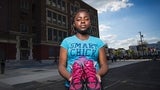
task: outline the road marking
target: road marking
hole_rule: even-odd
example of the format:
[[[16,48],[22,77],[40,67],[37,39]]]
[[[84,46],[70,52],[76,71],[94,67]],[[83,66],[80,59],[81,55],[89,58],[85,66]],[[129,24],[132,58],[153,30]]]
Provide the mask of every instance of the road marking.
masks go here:
[[[109,85],[104,87],[104,89],[106,89],[115,85],[119,83],[121,81],[119,80]]]

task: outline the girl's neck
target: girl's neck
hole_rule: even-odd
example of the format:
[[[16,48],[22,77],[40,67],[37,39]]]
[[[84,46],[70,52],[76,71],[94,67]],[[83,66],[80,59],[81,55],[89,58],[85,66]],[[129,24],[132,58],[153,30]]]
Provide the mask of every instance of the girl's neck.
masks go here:
[[[86,40],[90,37],[89,36],[88,34],[84,35],[77,33],[76,36],[78,38],[81,40]]]

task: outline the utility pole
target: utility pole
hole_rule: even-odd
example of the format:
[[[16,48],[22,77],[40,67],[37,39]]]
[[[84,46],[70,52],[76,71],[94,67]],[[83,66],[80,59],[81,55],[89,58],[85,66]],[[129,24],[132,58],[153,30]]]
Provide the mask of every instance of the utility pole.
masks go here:
[[[139,32],[140,36],[140,44],[142,52],[142,58],[144,55],[143,44],[142,37],[143,39],[143,34],[142,36],[141,32]]]

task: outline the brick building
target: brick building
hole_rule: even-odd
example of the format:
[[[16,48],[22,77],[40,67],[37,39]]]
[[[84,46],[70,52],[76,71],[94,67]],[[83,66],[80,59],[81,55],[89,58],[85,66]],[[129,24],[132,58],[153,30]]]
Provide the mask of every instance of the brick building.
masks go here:
[[[1,19],[0,28],[0,52],[4,54],[7,60],[46,60],[53,59],[57,57],[58,57],[59,51],[59,46],[62,40],[66,37],[72,35],[72,16],[74,12],[81,8],[85,8],[88,9],[91,15],[92,20],[91,21],[91,25],[92,31],[90,31],[91,35],[99,37],[98,20],[97,10],[80,0],[1,0],[0,3],[0,21]]]

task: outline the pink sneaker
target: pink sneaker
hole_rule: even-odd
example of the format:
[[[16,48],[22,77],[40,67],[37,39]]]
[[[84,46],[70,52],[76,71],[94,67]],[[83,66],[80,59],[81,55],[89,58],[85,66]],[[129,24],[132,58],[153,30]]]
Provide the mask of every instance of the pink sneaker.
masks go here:
[[[92,60],[88,60],[84,62],[84,68],[83,66],[86,77],[86,82],[87,90],[101,90],[101,84],[97,78],[96,75],[96,69],[94,65],[94,62]]]
[[[82,77],[83,71],[82,67],[79,63],[75,62],[72,67],[72,72],[71,77],[72,75],[72,80],[70,82],[70,86],[69,90],[83,90],[83,82]]]

